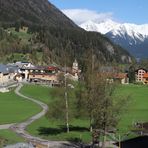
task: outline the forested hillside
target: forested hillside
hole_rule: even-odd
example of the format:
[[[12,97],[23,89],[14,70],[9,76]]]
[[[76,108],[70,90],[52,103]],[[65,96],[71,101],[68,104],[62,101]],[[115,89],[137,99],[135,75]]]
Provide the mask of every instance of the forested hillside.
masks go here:
[[[122,63],[127,62],[131,62],[131,57],[125,50],[120,47],[113,44],[110,40],[98,33],[92,32],[87,32],[80,28],[76,25],[60,11],[54,6],[46,0],[0,0],[0,23],[1,27],[0,40],[0,51],[2,55],[7,55],[5,57],[5,61],[11,61],[20,59],[25,60],[29,60],[39,64],[47,64],[52,62],[61,63],[63,62],[63,57],[67,56],[66,57],[70,64],[75,57],[81,62],[84,58],[86,53],[93,49],[95,55],[97,60],[105,63],[108,62],[118,62]],[[28,27],[27,32],[21,32],[19,29],[24,27]],[[21,55],[21,54],[25,54],[25,57]],[[14,29],[11,28],[14,27]]]

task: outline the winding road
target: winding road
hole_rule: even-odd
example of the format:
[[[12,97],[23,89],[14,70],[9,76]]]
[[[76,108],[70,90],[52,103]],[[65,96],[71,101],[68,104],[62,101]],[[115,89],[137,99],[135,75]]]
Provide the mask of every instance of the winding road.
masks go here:
[[[76,148],[77,146],[67,141],[51,141],[42,139],[38,137],[35,137],[31,135],[25,130],[28,125],[29,125],[36,120],[42,117],[46,114],[48,110],[48,106],[42,102],[26,96],[22,94],[19,92],[20,90],[23,86],[24,85],[20,83],[16,89],[15,88],[15,93],[19,96],[23,98],[31,101],[39,105],[40,107],[41,105],[42,110],[41,112],[33,116],[27,120],[21,123],[11,124],[5,125],[1,125],[0,128],[7,129],[5,128],[9,128],[13,131],[18,135],[25,139],[25,140],[34,144],[40,145],[41,148]]]

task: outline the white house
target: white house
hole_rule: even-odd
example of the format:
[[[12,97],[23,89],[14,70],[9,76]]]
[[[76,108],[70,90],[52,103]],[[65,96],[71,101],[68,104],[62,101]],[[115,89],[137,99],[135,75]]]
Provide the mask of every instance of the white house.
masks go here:
[[[143,82],[143,77],[146,72],[147,74],[147,70],[142,68],[138,68],[140,69],[137,69],[135,74],[136,80],[136,82]]]
[[[12,67],[7,65],[0,64],[0,83],[1,87],[3,85],[5,85],[11,81],[13,81],[15,76],[17,73],[17,68],[16,67]]]

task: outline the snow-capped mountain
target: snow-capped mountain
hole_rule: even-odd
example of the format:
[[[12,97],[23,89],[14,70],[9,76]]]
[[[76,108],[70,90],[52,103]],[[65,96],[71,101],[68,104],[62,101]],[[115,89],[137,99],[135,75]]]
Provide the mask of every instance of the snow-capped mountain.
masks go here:
[[[127,23],[123,23],[123,24],[115,22],[111,20],[109,20],[102,22],[92,21],[88,21],[80,25],[80,27],[88,31],[94,31],[99,32],[105,35],[111,39],[111,40],[117,44],[118,44],[125,48],[133,55],[138,58],[147,57],[148,57],[148,24],[140,25],[133,24]]]

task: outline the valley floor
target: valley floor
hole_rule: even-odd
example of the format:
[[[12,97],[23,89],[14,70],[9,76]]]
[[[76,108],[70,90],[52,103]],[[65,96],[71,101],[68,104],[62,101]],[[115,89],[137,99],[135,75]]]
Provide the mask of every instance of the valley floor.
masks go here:
[[[28,126],[27,131],[33,135],[50,140],[63,140],[76,141],[81,139],[82,141],[87,142],[91,141],[91,135],[88,130],[89,123],[88,120],[80,119],[76,119],[71,121],[70,124],[71,125],[69,134],[66,134],[64,129],[63,126],[64,125],[62,121],[60,121],[52,119],[49,121],[46,117],[42,117]],[[127,110],[122,114],[121,119],[118,126],[119,132],[118,134],[121,134],[121,138],[127,138],[131,136],[133,136],[132,134],[127,137],[123,137],[131,128],[132,130],[132,124],[135,122],[148,122],[148,116],[147,118],[148,110],[148,103],[147,99],[148,93],[147,88],[148,90],[148,86],[144,85],[121,85],[117,90],[115,95],[119,97],[119,98],[126,95],[130,96],[130,100],[128,106],[128,110]],[[18,122],[23,121],[41,110],[41,108],[35,104],[31,102],[19,97],[14,94],[13,89],[11,92],[3,94],[1,92],[0,97],[0,105],[3,107],[0,107],[0,124],[10,123],[14,123]],[[48,104],[52,101],[52,97],[50,95],[51,88],[33,85],[26,85],[21,89],[21,93],[29,97],[35,98],[47,104]],[[20,138],[9,130],[1,130],[0,133],[0,138],[8,139],[9,143],[14,143],[19,141],[23,141],[24,140]]]

